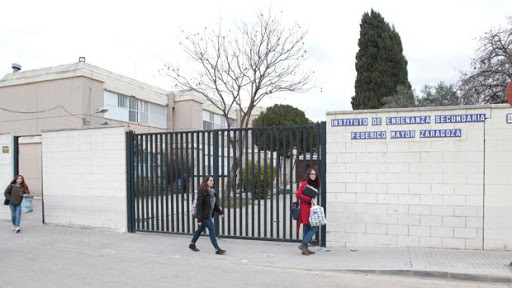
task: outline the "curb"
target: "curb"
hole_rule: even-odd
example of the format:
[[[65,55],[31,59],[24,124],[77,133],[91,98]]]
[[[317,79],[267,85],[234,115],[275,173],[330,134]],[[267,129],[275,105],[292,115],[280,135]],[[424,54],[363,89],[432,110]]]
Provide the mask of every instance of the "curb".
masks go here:
[[[382,275],[397,276],[401,276],[415,278],[422,278],[437,279],[452,280],[476,282],[506,284],[512,284],[512,277],[508,276],[501,276],[485,274],[458,273],[454,272],[433,271],[425,270],[414,270],[392,269],[340,269],[318,268],[313,268],[299,267],[292,265],[281,265],[256,263],[252,263],[249,265],[275,269],[284,269],[303,270],[320,272],[319,271],[338,273],[345,273],[368,274]]]
[[[454,273],[452,272],[431,271],[411,270],[384,270],[362,269],[347,269],[342,271],[357,273],[366,273],[373,274],[392,275],[414,277],[445,279],[458,280],[480,282],[497,283],[501,283],[512,284],[512,277],[481,274]]]

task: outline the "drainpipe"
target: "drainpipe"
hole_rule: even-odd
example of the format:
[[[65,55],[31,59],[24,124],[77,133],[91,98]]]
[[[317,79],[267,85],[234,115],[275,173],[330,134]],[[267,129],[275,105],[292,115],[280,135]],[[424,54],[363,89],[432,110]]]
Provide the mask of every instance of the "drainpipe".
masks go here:
[[[483,196],[482,219],[482,250],[485,250],[485,207],[486,185],[486,121],[491,118],[492,110],[492,106],[489,111],[489,116],[486,115],[485,121],[483,123],[483,170],[482,181],[483,185],[482,189],[483,193],[482,198]]]
[[[175,102],[176,96],[174,92],[171,92],[169,96],[168,95],[169,100],[172,100],[171,115],[171,127],[170,127],[172,132],[176,131],[175,130]]]

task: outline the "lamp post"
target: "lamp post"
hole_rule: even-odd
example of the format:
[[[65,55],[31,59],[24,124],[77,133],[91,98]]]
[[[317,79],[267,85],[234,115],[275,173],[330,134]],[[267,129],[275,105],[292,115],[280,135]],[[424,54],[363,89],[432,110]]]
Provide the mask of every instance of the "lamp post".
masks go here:
[[[90,126],[91,116],[94,114],[100,114],[108,112],[108,108],[102,107],[98,107],[100,108],[96,108],[93,112],[88,114],[82,118],[84,128]]]

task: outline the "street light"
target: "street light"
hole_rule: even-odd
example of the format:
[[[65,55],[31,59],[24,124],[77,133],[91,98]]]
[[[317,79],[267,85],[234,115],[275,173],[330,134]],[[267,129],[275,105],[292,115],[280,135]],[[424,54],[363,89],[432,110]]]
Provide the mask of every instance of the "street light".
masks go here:
[[[95,109],[93,113],[94,114],[104,113],[108,112],[108,108],[104,107],[99,107]]]
[[[108,108],[104,107],[97,107],[99,108],[95,108],[93,112],[89,114],[82,118],[83,122],[83,126],[90,126],[91,115],[96,114],[100,114],[108,112]]]

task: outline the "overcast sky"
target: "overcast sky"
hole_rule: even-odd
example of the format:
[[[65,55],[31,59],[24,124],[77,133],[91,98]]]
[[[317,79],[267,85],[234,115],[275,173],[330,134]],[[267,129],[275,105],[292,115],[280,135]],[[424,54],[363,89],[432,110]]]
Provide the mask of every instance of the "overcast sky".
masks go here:
[[[372,8],[380,12],[387,21],[394,26],[401,37],[405,56],[408,61],[409,81],[417,92],[426,84],[434,85],[440,81],[455,82],[459,76],[459,71],[469,68],[470,58],[474,56],[478,37],[490,29],[507,26],[507,17],[512,16],[512,2],[508,0],[480,0],[382,1],[359,0],[349,4],[338,1],[269,0],[249,1],[234,0],[174,1],[82,1],[27,0],[23,1],[3,1],[0,22],[0,77],[12,71],[11,66],[13,62],[22,64],[22,71],[77,62],[80,55],[86,57],[87,63],[166,89],[171,89],[170,81],[158,72],[166,62],[186,66],[187,61],[179,47],[178,40],[181,30],[193,32],[205,27],[216,27],[221,17],[225,27],[241,19],[250,19],[258,9],[281,12],[285,21],[296,21],[309,31],[305,42],[309,51],[309,65],[315,72],[315,88],[306,94],[278,95],[264,102],[266,106],[276,103],[290,104],[306,112],[306,116],[314,121],[325,120],[326,111],[351,110],[350,100],[354,93],[355,69],[355,55],[358,50],[359,26],[362,14]]]

